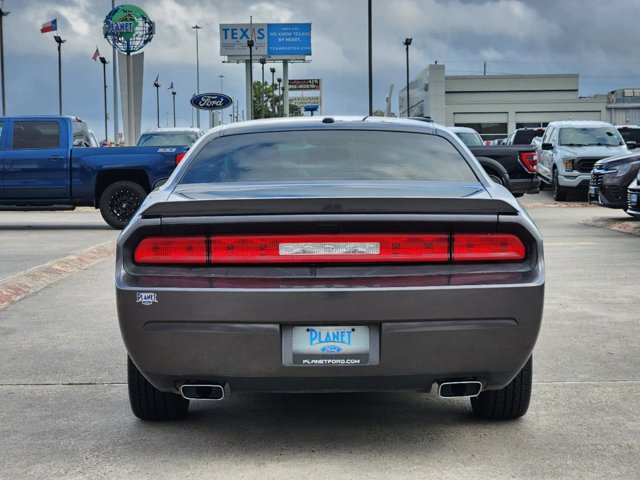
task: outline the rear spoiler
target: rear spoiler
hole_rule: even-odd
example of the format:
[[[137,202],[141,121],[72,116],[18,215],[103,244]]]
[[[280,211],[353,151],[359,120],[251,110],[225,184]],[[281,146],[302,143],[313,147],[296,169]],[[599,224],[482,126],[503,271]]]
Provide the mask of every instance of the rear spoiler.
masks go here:
[[[233,216],[244,215],[334,214],[482,214],[516,215],[519,211],[507,202],[499,199],[483,199],[461,198],[446,199],[438,198],[364,198],[360,197],[354,198],[298,198],[254,198],[248,199],[194,200],[156,203],[151,205],[141,213],[143,218],[158,217]]]

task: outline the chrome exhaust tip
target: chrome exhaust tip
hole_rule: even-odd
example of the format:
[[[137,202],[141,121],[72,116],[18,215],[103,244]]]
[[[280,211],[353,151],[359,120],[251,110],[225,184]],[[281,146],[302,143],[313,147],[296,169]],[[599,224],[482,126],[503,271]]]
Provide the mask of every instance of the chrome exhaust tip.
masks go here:
[[[220,385],[210,384],[185,384],[180,387],[180,392],[183,398],[190,400],[214,400],[218,401],[224,399],[225,393],[224,387]]]
[[[443,382],[438,384],[438,395],[443,398],[460,397],[475,397],[479,395],[482,390],[482,383],[479,381],[454,381],[452,382]]]

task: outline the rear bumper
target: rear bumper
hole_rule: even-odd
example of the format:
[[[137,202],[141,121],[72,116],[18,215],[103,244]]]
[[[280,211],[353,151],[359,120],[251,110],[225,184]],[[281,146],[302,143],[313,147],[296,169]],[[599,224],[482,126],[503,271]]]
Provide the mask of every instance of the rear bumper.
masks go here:
[[[161,390],[176,391],[185,381],[227,384],[231,390],[272,391],[326,391],[429,390],[434,381],[454,378],[479,379],[487,389],[502,388],[515,376],[531,354],[540,328],[544,289],[542,271],[538,270],[529,273],[527,281],[516,284],[397,288],[265,289],[155,289],[157,302],[145,305],[136,302],[136,294],[141,289],[127,287],[117,281],[117,300],[121,331],[130,356],[149,381]],[[292,366],[283,364],[283,327],[290,325],[368,325],[379,332],[379,363],[372,365],[344,366]]]

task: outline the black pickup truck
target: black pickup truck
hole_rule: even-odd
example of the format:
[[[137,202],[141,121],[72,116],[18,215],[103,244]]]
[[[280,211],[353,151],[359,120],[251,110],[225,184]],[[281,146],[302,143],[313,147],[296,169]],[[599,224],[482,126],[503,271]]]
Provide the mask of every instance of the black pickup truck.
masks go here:
[[[540,193],[540,181],[536,176],[537,154],[533,145],[495,145],[485,146],[479,134],[474,129],[463,127],[451,127],[452,131],[461,138],[493,180],[507,187],[514,196],[518,197],[528,193]]]
[[[495,145],[485,146],[481,136],[473,129],[465,127],[449,127],[458,136],[474,155],[487,173],[495,182],[504,185],[516,197],[522,196],[526,193],[540,193],[540,181],[536,176],[537,154],[533,145]],[[412,119],[427,122],[432,122],[430,117],[411,117]]]

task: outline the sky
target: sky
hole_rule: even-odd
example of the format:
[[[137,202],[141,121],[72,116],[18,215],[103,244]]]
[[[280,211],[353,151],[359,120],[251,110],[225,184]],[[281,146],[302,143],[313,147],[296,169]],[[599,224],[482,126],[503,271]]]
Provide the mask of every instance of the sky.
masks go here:
[[[482,74],[485,61],[488,74],[575,73],[580,75],[580,95],[587,96],[620,88],[640,88],[640,62],[634,52],[640,38],[639,18],[640,0],[372,0],[373,48],[373,109],[383,109],[390,86],[394,85],[392,111],[398,111],[397,93],[406,82],[405,37],[414,39],[410,47],[410,74],[412,78],[433,61],[445,64],[446,74]],[[368,110],[367,0],[139,0],[130,2],[144,9],[156,24],[156,35],[144,49],[145,61],[142,131],[156,126],[156,92],[152,82],[160,75],[160,126],[172,126],[171,92],[166,89],[172,81],[176,92],[177,126],[192,126],[192,116],[189,99],[196,89],[196,57],[194,24],[199,24],[200,91],[222,92],[238,99],[241,112],[245,107],[244,66],[225,63],[219,53],[219,24],[224,23],[248,23],[251,16],[256,23],[312,23],[312,55],[309,63],[290,65],[290,78],[322,78],[324,113],[336,115],[366,114]],[[111,7],[111,0],[5,0],[2,9],[11,13],[3,21],[7,115],[58,114],[57,52],[52,33],[40,34],[40,25],[57,17],[59,34],[67,40],[62,47],[63,113],[83,117],[101,140],[104,136],[102,65],[91,58],[96,48],[111,62],[111,48],[102,36],[102,24]],[[107,73],[109,115],[113,107],[111,63]],[[254,79],[260,79],[260,64],[255,64]],[[276,64],[276,77],[282,76],[281,64]],[[109,136],[113,135],[113,121],[109,121]],[[267,63],[266,80],[270,78]]]

